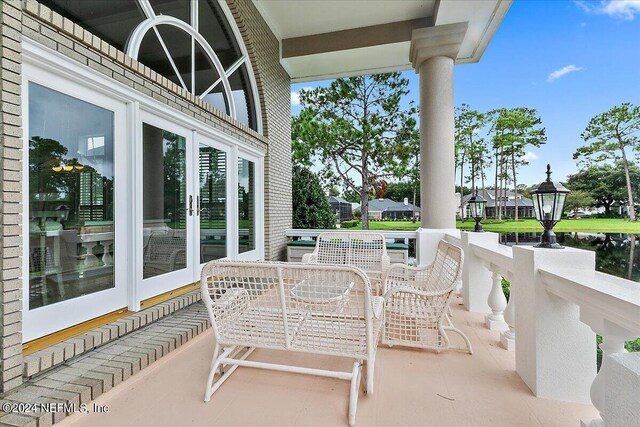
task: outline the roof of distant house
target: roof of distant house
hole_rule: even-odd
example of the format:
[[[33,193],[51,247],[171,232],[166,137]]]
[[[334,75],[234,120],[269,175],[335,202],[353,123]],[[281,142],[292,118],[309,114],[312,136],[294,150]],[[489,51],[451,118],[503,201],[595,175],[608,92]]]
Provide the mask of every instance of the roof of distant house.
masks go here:
[[[483,197],[487,202],[485,207],[492,208],[496,206],[495,194],[495,190],[483,190],[478,190],[479,195]],[[501,205],[508,207],[515,207],[515,193],[513,192],[507,191],[503,197],[507,197],[506,201],[502,200]],[[532,207],[534,202],[530,199],[525,197],[518,193],[518,207]],[[464,196],[462,202],[465,206],[473,195],[474,194],[468,194]]]
[[[415,207],[413,204],[409,203],[405,205],[403,202],[397,202],[393,200],[384,198],[382,199],[377,199],[369,200],[368,204],[368,208],[369,212],[375,212],[404,211],[409,212],[413,211],[417,212],[421,211],[419,207]],[[359,206],[356,210],[360,210]]]
[[[329,196],[329,202],[332,203],[348,204],[351,205],[351,203],[344,199],[336,196]]]

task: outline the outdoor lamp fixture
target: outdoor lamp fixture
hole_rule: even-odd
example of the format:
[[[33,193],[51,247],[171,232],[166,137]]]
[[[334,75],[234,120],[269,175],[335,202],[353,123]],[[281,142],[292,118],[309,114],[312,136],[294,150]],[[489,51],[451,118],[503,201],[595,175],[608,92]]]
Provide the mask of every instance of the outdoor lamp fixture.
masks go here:
[[[567,194],[570,192],[560,183],[551,181],[551,168],[549,164],[547,166],[547,178],[544,182],[540,183],[532,193],[534,197],[534,208],[536,219],[544,228],[540,243],[534,247],[544,248],[561,249],[564,247],[557,243],[556,236],[552,229],[560,220],[562,215]]]
[[[478,190],[476,186],[474,195],[468,200],[468,204],[470,207],[471,215],[474,219],[476,223],[475,222],[474,232],[484,232],[480,222],[484,216],[485,206],[487,202],[482,196],[478,195]]]

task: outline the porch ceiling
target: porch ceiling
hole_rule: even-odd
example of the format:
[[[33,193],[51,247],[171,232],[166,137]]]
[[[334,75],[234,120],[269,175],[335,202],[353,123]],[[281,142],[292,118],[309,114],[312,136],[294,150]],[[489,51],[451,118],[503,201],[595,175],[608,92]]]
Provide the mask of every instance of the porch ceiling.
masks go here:
[[[419,28],[430,27],[467,21],[469,25],[458,55],[456,63],[478,62],[480,58],[511,4],[512,0],[386,0],[382,1],[349,0],[341,1],[319,0],[298,1],[286,0],[252,0],[281,44],[281,63],[291,76],[293,82],[302,82],[371,73],[410,69],[409,52],[412,30]]]

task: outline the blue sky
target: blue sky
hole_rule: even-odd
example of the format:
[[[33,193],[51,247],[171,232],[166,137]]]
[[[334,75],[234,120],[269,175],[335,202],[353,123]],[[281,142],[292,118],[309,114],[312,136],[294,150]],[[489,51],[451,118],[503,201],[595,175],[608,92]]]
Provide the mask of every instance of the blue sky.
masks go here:
[[[572,155],[576,148],[584,144],[580,136],[590,118],[623,102],[640,103],[640,1],[626,0],[605,1],[533,0],[515,0],[479,63],[455,66],[455,106],[465,103],[480,111],[486,111],[494,108],[524,106],[537,109],[547,132],[547,145],[529,150],[530,164],[521,168],[518,179],[520,183],[533,184],[543,180],[546,163],[551,162],[555,179],[563,179],[578,169]],[[305,87],[326,86],[327,81],[292,85],[292,115],[301,111],[296,102],[296,92]],[[419,77],[411,70],[402,74],[410,80],[410,97],[418,104]]]

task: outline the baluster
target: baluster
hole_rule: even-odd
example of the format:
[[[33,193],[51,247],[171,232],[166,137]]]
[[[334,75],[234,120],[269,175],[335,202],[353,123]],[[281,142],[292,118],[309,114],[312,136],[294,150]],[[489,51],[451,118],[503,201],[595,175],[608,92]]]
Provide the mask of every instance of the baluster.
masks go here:
[[[514,287],[511,285],[510,288],[510,296],[505,309],[504,314],[504,320],[508,327],[509,328],[501,333],[501,343],[503,347],[509,351],[515,351],[515,342],[516,338],[515,329],[515,310]],[[513,278],[510,274],[506,279],[513,283]]]
[[[488,297],[488,304],[492,311],[492,313],[485,316],[485,323],[490,330],[494,330],[503,331],[509,327],[505,322],[504,315],[504,311],[507,305],[507,301],[502,288],[502,277],[499,273],[498,267],[492,264],[488,267],[492,272],[492,287]]]
[[[606,419],[606,404],[605,397],[606,377],[610,367],[610,361],[607,356],[617,353],[628,353],[624,345],[627,340],[633,339],[633,335],[624,336],[629,332],[622,329],[611,324],[605,320],[604,325],[604,333],[602,333],[602,342],[599,346],[602,351],[602,361],[601,366],[593,382],[590,390],[590,394],[593,405],[599,412],[601,418],[592,420],[586,423],[581,424],[586,427],[604,427]],[[597,331],[592,327],[595,333],[601,333]]]

